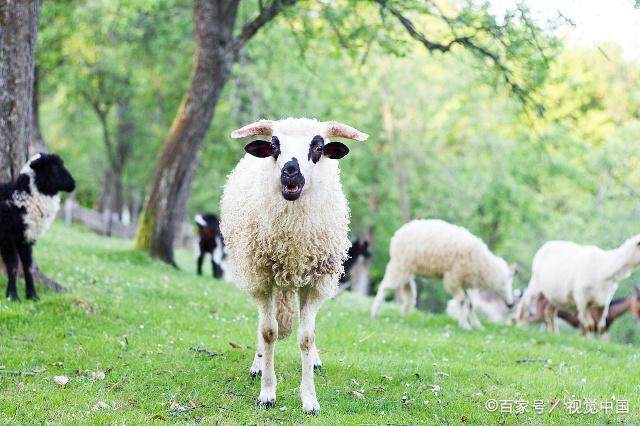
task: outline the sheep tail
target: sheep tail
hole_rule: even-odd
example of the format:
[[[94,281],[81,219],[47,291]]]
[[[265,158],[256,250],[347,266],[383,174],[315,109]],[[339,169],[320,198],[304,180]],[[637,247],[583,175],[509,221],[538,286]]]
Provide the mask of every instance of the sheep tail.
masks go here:
[[[276,318],[278,325],[278,339],[283,339],[291,334],[298,312],[297,299],[297,292],[292,290],[282,291],[277,291],[276,298]]]

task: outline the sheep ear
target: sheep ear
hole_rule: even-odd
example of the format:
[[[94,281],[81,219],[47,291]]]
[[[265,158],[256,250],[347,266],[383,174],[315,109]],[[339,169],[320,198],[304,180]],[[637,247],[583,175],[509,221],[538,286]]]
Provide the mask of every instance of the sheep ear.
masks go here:
[[[261,120],[245,126],[232,132],[231,135],[232,138],[241,138],[258,135],[263,136],[271,136],[273,131],[273,121],[269,120]]]
[[[34,170],[34,171],[38,171],[42,167],[44,163],[44,159],[43,158],[40,154],[36,154],[30,161],[29,164],[30,168]]]
[[[247,153],[259,158],[265,158],[271,156],[273,153],[270,142],[262,140],[256,140],[246,145],[244,149]]]
[[[323,122],[326,128],[326,135],[328,138],[335,137],[345,138],[354,140],[359,141],[365,141],[369,135],[358,130],[352,127],[345,124],[334,121]]]
[[[339,142],[330,142],[324,146],[323,154],[327,157],[333,159],[338,159],[342,158],[350,152],[347,146]]]

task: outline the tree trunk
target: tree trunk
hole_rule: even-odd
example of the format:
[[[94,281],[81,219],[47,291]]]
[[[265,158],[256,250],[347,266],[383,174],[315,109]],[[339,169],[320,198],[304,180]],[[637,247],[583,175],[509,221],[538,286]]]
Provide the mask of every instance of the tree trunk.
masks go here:
[[[406,181],[404,171],[398,157],[397,148],[395,143],[394,124],[391,110],[387,95],[382,95],[382,105],[383,125],[385,130],[387,141],[391,149],[394,171],[396,175],[401,207],[401,211],[403,223],[407,223],[410,219],[409,200],[406,188]],[[396,302],[401,303],[403,299],[403,288],[400,287],[395,290],[394,299]]]
[[[395,139],[395,134],[394,123],[390,105],[388,100],[388,96],[383,96],[382,101],[382,107],[383,123],[385,130],[388,143],[391,149],[391,154],[395,175],[396,173],[397,183],[401,207],[402,218],[404,223],[407,223],[410,219],[410,210],[409,199],[406,187],[406,177],[403,166],[400,159],[400,154]]]
[[[34,68],[33,91],[32,97],[31,142],[29,147],[30,155],[42,152],[49,152],[40,129],[39,105],[40,99],[40,78],[37,64]]]
[[[28,159],[29,142],[31,138],[32,112],[32,101],[34,82],[34,68],[37,28],[40,10],[39,1],[35,0],[11,1],[7,0],[0,0],[0,181],[13,181],[17,176],[21,168]]]
[[[148,251],[151,256],[158,258],[175,266],[173,254],[173,243],[176,232],[185,214],[192,180],[196,169],[197,154],[211,122],[217,102],[224,86],[229,78],[234,60],[233,41],[233,30],[239,1],[223,2],[208,0],[194,0],[194,20],[196,47],[191,84],[173,123],[157,164],[151,183],[147,202],[140,220],[135,245],[140,249]]]

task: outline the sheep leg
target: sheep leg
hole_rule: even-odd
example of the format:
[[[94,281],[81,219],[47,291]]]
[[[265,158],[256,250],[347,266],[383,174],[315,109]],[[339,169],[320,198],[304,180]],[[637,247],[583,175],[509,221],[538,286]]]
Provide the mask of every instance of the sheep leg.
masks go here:
[[[416,306],[417,298],[417,291],[416,287],[415,278],[411,277],[408,282],[404,284],[402,291],[402,298],[401,315],[406,315],[412,308]]]
[[[322,369],[322,362],[319,356],[317,348],[314,339],[314,343],[311,350],[311,356],[313,360],[313,365],[314,371],[318,371]]]
[[[557,334],[558,330],[556,321],[557,309],[553,304],[547,303],[544,309],[544,318],[548,332],[552,334]]]
[[[468,309],[471,326],[474,328],[480,329],[480,330],[484,329],[477,315],[475,308],[471,299],[467,293],[465,292],[466,299],[468,304]]]
[[[30,300],[37,301],[40,299],[37,295],[31,270],[33,262],[32,250],[32,246],[28,244],[21,244],[17,246],[18,250],[18,254],[22,263],[23,271],[25,280],[26,288],[26,298]]]
[[[532,304],[535,299],[539,297],[540,292],[535,289],[535,285],[532,279],[528,287],[523,295],[521,300],[518,306],[516,314],[516,324],[519,326],[523,326],[525,322],[525,317],[531,304]]]
[[[307,288],[302,288],[299,293],[300,307],[300,322],[297,340],[301,351],[302,375],[300,390],[303,411],[307,413],[317,414],[320,410],[320,406],[317,400],[314,381],[314,368],[315,328],[316,315],[324,299],[315,289]],[[315,351],[317,356],[317,348]]]
[[[202,267],[205,255],[204,251],[201,248],[197,259],[197,275],[202,275]]]
[[[595,324],[594,323],[593,319],[590,314],[587,304],[576,300],[576,305],[578,312],[578,319],[580,323],[580,329],[583,336],[591,333]]]
[[[257,402],[257,407],[266,409],[275,405],[277,380],[275,375],[274,358],[275,343],[278,335],[278,326],[276,318],[275,296],[273,291],[269,290],[267,293],[251,295],[258,309],[259,318],[258,333],[259,344],[257,348],[263,348],[261,386],[260,393]]]
[[[461,284],[456,275],[451,272],[448,272],[443,275],[443,284],[448,293],[451,294],[460,306],[460,315],[458,319],[459,326],[464,329],[471,329],[469,322],[469,306],[470,302],[467,295],[463,289]]]
[[[410,278],[410,274],[403,271],[396,267],[394,263],[391,260],[387,265],[384,277],[380,285],[371,309],[371,316],[374,317],[378,314],[380,308],[388,292],[394,290],[407,282]]]
[[[20,301],[17,291],[16,282],[16,278],[18,266],[18,258],[14,246],[9,244],[0,246],[0,254],[5,265],[8,281],[6,292],[6,297],[12,301]]]
[[[597,323],[597,331],[600,335],[601,337],[606,338],[607,326],[606,328],[607,323],[607,319],[609,308],[609,304],[606,304],[605,306],[601,308],[601,314],[599,319]]]
[[[255,378],[262,375],[263,364],[264,348],[261,335],[260,330],[258,330],[257,337],[257,344],[256,351],[252,365],[250,369],[250,374],[251,378]]]

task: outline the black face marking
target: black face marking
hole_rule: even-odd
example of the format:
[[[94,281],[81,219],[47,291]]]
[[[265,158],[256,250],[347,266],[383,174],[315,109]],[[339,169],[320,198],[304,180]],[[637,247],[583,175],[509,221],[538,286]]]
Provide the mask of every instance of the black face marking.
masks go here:
[[[297,158],[293,157],[291,160],[285,163],[281,171],[280,184],[281,182],[281,192],[284,198],[288,201],[296,201],[300,196],[305,183],[305,179],[300,170]]]
[[[332,159],[338,159],[342,158],[350,152],[347,146],[339,142],[331,142],[324,146],[324,155]]]
[[[279,140],[276,136],[272,136],[271,141],[271,148],[273,157],[277,160],[277,159],[280,154],[280,144]]]
[[[62,191],[71,192],[75,189],[75,181],[69,171],[65,168],[64,163],[58,155],[54,154],[40,154],[40,157],[30,163],[30,168],[34,171],[36,187],[41,194],[52,196]]]
[[[244,147],[245,152],[246,152],[253,156],[260,158],[264,158],[268,157],[272,155],[271,144],[270,142],[262,140],[256,140],[251,142]]]
[[[321,136],[317,135],[313,137],[313,138],[310,144],[308,156],[308,159],[312,161],[313,163],[317,163],[320,159],[324,151],[324,140]]]

